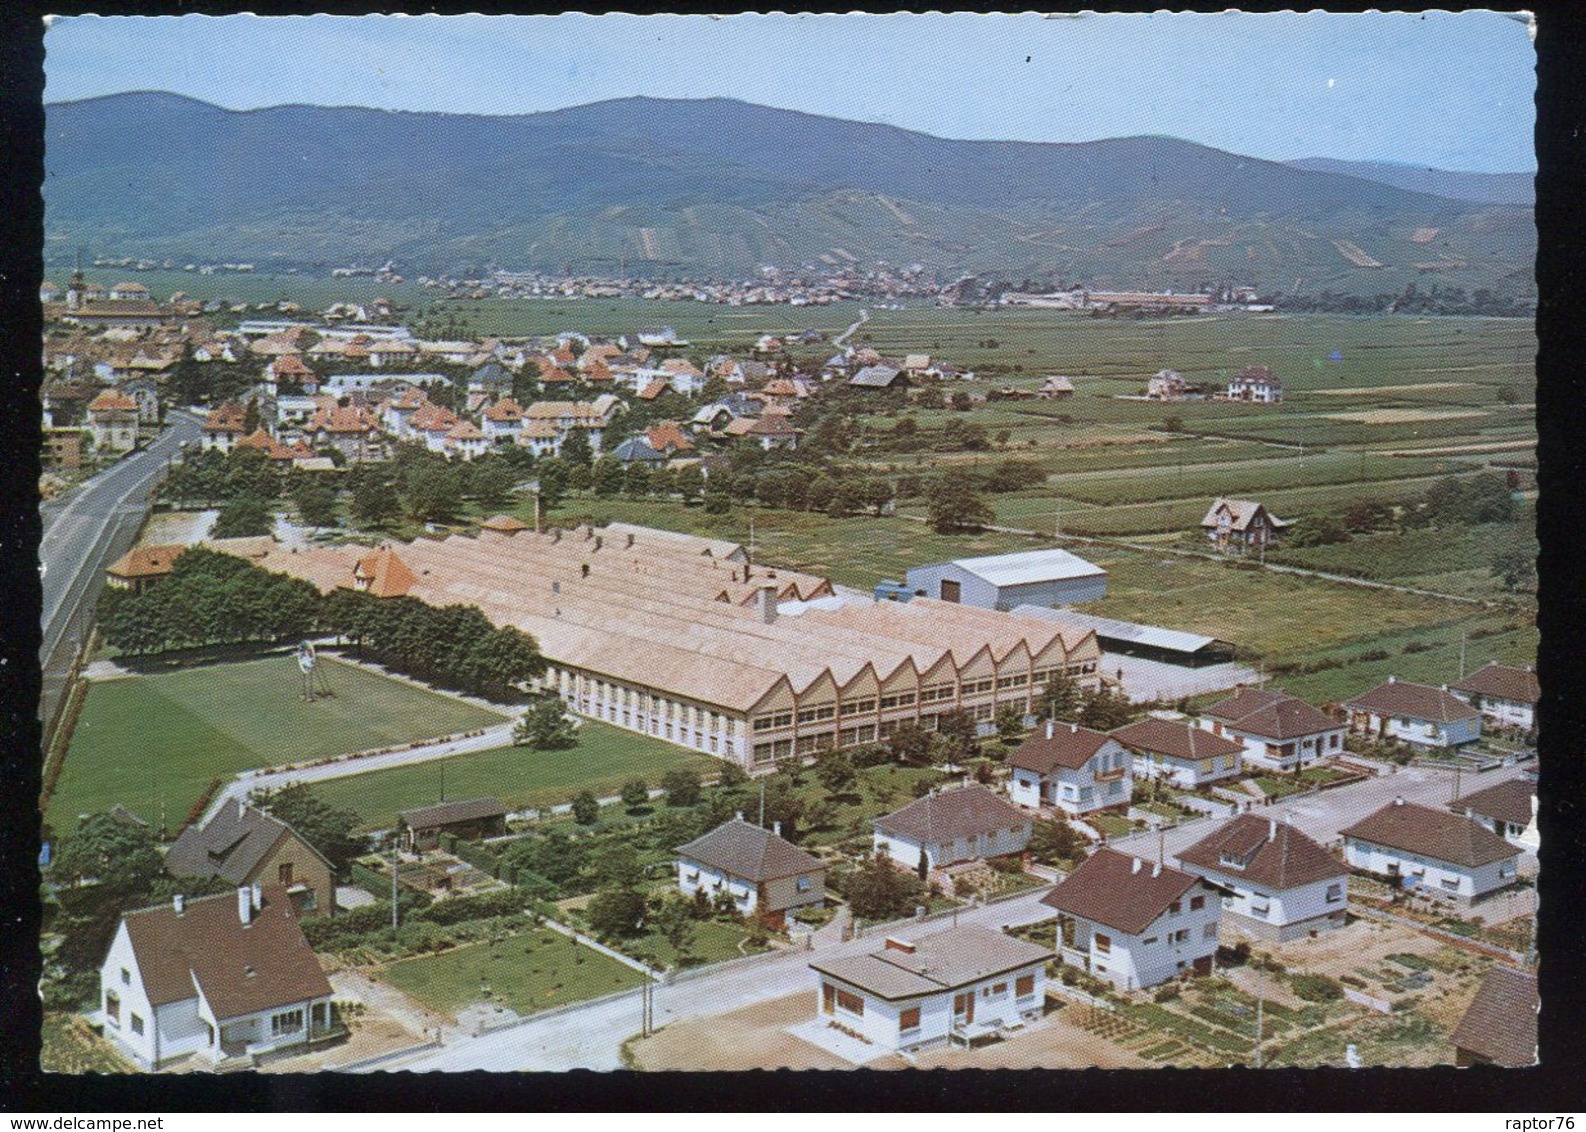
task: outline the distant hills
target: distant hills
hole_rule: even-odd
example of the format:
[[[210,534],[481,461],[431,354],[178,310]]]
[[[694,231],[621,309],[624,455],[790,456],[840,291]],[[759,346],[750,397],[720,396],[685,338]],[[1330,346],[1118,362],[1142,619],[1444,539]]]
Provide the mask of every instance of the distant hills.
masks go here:
[[[1284,162],[1288,166],[1309,171],[1347,175],[1419,193],[1423,193],[1461,201],[1532,206],[1535,194],[1533,173],[1481,173],[1454,171],[1392,162],[1348,161],[1322,157],[1313,157]]]
[[[747,277],[762,263],[785,267],[919,263],[944,276],[977,271],[1008,280],[1184,290],[1207,284],[1253,285],[1265,291],[1397,292],[1412,280],[1530,295],[1535,233],[1529,207],[1449,198],[1362,177],[1257,160],[1170,138],[1138,137],[1074,144],[946,140],[887,126],[834,119],[720,99],[678,101],[631,98],[530,115],[493,117],[300,106],[234,112],[168,93],[134,93],[47,106],[46,228],[50,252],[63,259],[78,247],[101,254],[314,267],[395,259],[410,272],[464,271],[488,266],[659,277]]]

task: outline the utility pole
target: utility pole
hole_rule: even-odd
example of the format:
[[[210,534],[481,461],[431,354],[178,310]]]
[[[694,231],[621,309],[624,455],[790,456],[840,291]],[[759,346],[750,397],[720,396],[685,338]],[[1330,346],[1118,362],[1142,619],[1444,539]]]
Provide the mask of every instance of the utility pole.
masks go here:
[[[445,803],[445,761],[443,757],[442,759],[438,760],[439,764],[440,781],[439,802]]]
[[[392,929],[396,930],[399,926],[398,917],[398,874],[399,852],[399,833],[393,829],[392,838],[391,890],[391,907]]]
[[[763,777],[760,782],[759,799],[759,826],[763,829],[765,825],[765,781]]]
[[[1262,1054],[1264,1010],[1265,973],[1263,968],[1258,980],[1258,1002],[1256,1024],[1256,1038],[1253,1061],[1256,1069],[1262,1068]]]
[[[1466,647],[1468,636],[1468,630],[1462,630],[1461,641],[1459,671],[1459,678],[1463,680],[1466,673]]]

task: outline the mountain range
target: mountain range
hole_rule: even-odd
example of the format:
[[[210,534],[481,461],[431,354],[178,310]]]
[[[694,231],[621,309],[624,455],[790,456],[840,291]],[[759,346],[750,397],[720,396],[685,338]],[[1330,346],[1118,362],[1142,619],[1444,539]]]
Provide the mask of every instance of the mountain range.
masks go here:
[[[1284,162],[1291,167],[1312,171],[1347,175],[1416,192],[1465,201],[1532,206],[1535,198],[1534,173],[1524,172],[1483,173],[1447,170],[1388,161],[1348,161],[1322,157],[1313,157]]]
[[[1521,204],[1453,199],[1353,175],[1253,159],[1168,137],[1133,137],[1074,144],[949,140],[883,125],[835,119],[728,100],[623,99],[522,116],[479,116],[302,106],[234,112],[180,96],[146,91],[46,106],[46,248],[58,259],[75,252],[313,267],[393,259],[410,272],[468,271],[486,267],[654,277],[746,277],[762,264],[788,268],[920,264],[944,278],[970,271],[1016,281],[1185,290],[1208,284],[1250,285],[1265,291],[1379,293],[1429,281],[1529,296],[1536,236],[1530,209]]]

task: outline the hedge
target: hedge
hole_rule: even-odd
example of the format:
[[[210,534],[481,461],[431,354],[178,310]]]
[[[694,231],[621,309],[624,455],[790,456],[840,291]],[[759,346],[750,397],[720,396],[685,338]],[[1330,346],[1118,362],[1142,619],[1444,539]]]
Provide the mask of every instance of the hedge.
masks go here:
[[[438,924],[449,925],[468,920],[511,914],[523,911],[526,905],[525,896],[514,890],[509,889],[472,896],[453,898],[437,902],[414,914],[413,918]]]
[[[360,862],[354,861],[349,865],[349,875],[353,883],[376,897],[389,899],[391,880],[389,873],[382,876]]]
[[[456,841],[448,851],[463,861],[497,878],[501,878],[501,860],[498,854],[480,843],[467,841]],[[445,837],[450,835],[443,835],[443,843]]]

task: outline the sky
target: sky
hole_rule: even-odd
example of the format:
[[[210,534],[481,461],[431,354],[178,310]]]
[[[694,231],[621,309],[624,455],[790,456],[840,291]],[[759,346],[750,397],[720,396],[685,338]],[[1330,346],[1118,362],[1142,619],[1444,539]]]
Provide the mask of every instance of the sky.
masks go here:
[[[259,16],[74,17],[52,20],[46,33],[46,102],[64,101],[133,90],[166,90],[237,110],[292,103],[487,114],[522,114],[635,95],[665,98],[729,97],[781,108],[897,126],[948,138],[1072,142],[1142,134],[1169,135],[1272,161],[1317,156],[1487,172],[1534,170],[1534,57],[1526,23],[1500,12],[1113,14],[1056,17],[955,14],[675,16]]]

